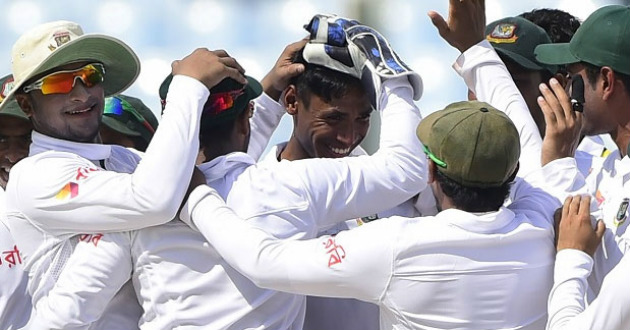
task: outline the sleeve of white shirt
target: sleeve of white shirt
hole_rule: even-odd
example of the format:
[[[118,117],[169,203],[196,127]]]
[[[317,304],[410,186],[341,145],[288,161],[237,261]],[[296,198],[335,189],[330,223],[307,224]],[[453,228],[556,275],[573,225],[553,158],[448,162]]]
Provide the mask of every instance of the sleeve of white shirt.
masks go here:
[[[247,153],[253,158],[258,161],[265,149],[274,131],[277,127],[282,117],[285,113],[284,107],[279,103],[274,100],[265,93],[262,93],[259,97],[254,100],[254,112],[252,117],[250,120],[250,131],[251,133]]]
[[[194,190],[189,200],[192,210],[192,219],[199,230],[227,262],[260,287],[300,294],[355,298],[375,303],[380,300],[389,282],[393,265],[394,248],[391,243],[396,241],[396,234],[391,225],[386,222],[375,222],[347,231],[343,231],[334,237],[326,236],[310,240],[279,240],[235,215],[215,193],[204,194],[211,188],[206,187]]]
[[[427,187],[427,175],[426,158],[422,151],[421,143],[416,135],[416,129],[420,119],[420,114],[412,99],[412,90],[406,78],[386,80],[383,86],[384,90],[382,102],[382,121],[379,150],[371,156],[346,157],[341,159],[311,159],[278,164],[282,166],[291,166],[290,170],[298,175],[303,182],[313,215],[313,219],[320,228],[329,226],[341,221],[373,214],[396,206],[409,199]]]
[[[521,151],[519,176],[523,176],[532,171],[541,167],[541,152],[542,138],[525,102],[506,67],[489,42],[485,40],[470,48],[460,55],[453,66],[459,75],[463,77],[468,88],[475,93],[477,99],[488,103],[497,109],[506,113],[513,121],[519,133],[521,144]]]
[[[21,171],[19,163],[15,177],[13,172],[7,188],[7,204],[12,205],[28,218],[39,229],[53,234],[106,232],[132,230],[168,222],[175,216],[187,189],[199,148],[199,126],[201,110],[209,95],[209,91],[203,84],[192,78],[178,75],[173,79],[161,123],[140,163],[132,174],[100,170],[87,160],[72,154],[54,153],[55,158],[43,155],[29,168],[35,171]]]
[[[128,232],[103,234],[81,235],[83,239],[77,244],[73,253],[68,260],[55,285],[49,292],[46,298],[40,300],[35,308],[34,316],[30,322],[31,329],[83,329],[99,319],[112,299],[120,289],[131,277],[132,272],[130,238]]]
[[[620,263],[605,278],[600,292],[596,299],[586,308],[585,297],[587,286],[587,278],[593,268],[593,261],[591,257],[579,250],[566,249],[558,252],[555,265],[554,284],[549,297],[548,308],[549,319],[547,326],[547,330],[575,330],[630,329],[630,282],[627,277],[630,272],[630,258],[624,257]]]

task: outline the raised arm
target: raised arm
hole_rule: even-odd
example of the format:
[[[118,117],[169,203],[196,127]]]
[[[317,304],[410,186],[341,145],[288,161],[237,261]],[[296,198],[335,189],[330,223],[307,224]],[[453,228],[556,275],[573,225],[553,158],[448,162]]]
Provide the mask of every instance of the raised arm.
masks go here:
[[[162,122],[146,152],[143,159],[136,168],[129,166],[119,173],[121,168],[120,159],[109,159],[110,153],[100,155],[105,159],[104,166],[114,168],[119,171],[105,171],[90,161],[70,153],[45,153],[23,160],[31,166],[17,166],[12,173],[12,179],[7,188],[7,205],[9,214],[23,215],[40,230],[56,234],[83,232],[87,233],[129,230],[165,223],[174,217],[187,190],[199,146],[198,136],[201,111],[209,95],[209,89],[227,76],[243,82],[242,70],[236,61],[223,51],[212,52],[204,49],[198,49],[186,58],[173,63],[174,80],[168,96]],[[136,159],[130,159],[129,163],[136,163]]]
[[[512,119],[519,133],[521,144],[521,152],[519,176],[524,176],[528,173],[541,167],[540,158],[542,141],[537,127],[530,114],[526,104],[507,69],[490,44],[484,39],[485,21],[485,0],[470,0],[464,1],[450,0],[448,23],[437,13],[432,10],[429,15],[441,36],[451,45],[463,53],[458,58],[453,67],[464,80],[469,89],[474,92],[478,100],[486,102],[503,111]]]
[[[253,158],[258,160],[264,151],[272,134],[277,127],[282,117],[285,113],[285,109],[279,102],[281,94],[288,85],[290,79],[304,71],[304,65],[300,63],[294,63],[292,60],[296,52],[301,51],[306,43],[306,38],[289,45],[284,49],[271,71],[265,76],[261,82],[264,93],[255,100],[255,108],[253,116],[250,120],[251,130],[251,134],[247,152]]]

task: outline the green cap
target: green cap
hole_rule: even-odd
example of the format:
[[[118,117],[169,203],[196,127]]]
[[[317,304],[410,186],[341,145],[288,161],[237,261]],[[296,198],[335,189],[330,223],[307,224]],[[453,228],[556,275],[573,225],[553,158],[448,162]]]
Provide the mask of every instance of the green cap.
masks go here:
[[[105,98],[105,105],[104,114],[102,119],[102,123],[112,129],[124,135],[131,136],[142,137],[147,143],[150,142],[158,126],[158,121],[154,114],[140,99],[125,95],[118,95]]]
[[[422,120],[417,129],[417,134],[425,149],[425,153],[434,161],[441,173],[464,186],[482,188],[497,187],[507,182],[517,167],[520,154],[520,145],[518,131],[510,119],[503,113],[485,102],[473,101],[465,101],[451,104],[444,109],[433,113]]]
[[[558,67],[554,65],[548,65],[542,64],[536,60],[534,53],[536,46],[543,44],[548,44],[552,42],[545,30],[528,20],[521,17],[508,17],[488,24],[485,31],[486,38],[492,45],[499,54],[508,58],[520,66],[530,70],[546,70],[553,74],[557,73]]]
[[[245,86],[230,78],[226,78],[218,84],[210,89],[210,96],[208,100],[205,104],[201,119],[201,130],[221,125],[227,122],[231,122],[248,107],[250,101],[262,94],[262,86],[257,80],[249,76],[246,76],[248,82]],[[173,76],[169,74],[159,88],[159,94],[163,104],[166,100],[169,87],[172,80]]]
[[[14,98],[6,100],[7,104],[1,108],[0,113],[6,115],[10,115],[24,119],[29,121],[29,117],[23,112]],[[6,97],[14,87],[14,80],[12,74],[0,78],[0,105],[4,102]]]
[[[568,64],[580,62],[585,62],[597,66],[609,66],[615,71],[623,74],[630,75],[630,6],[612,5],[599,8],[588,17],[578,29],[569,43],[562,43],[538,46],[535,51],[538,61],[551,64]]]

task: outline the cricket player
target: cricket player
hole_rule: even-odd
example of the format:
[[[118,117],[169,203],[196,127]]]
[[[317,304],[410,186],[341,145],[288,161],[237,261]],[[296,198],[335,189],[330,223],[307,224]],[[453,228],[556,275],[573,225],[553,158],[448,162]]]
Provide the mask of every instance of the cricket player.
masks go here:
[[[31,315],[31,298],[27,290],[27,273],[22,269],[23,257],[8,228],[4,222],[5,198],[4,194],[10,171],[15,164],[28,155],[32,126],[26,115],[21,110],[15,101],[11,101],[0,113],[0,214],[0,264],[0,329],[18,329],[25,325]],[[0,79],[0,103],[4,101],[6,96],[13,86],[13,77],[9,75]]]
[[[145,152],[159,124],[152,110],[147,107],[140,99],[134,97],[120,94],[122,95],[112,96],[105,99],[104,112],[102,120],[102,125],[99,131],[100,140],[104,144],[115,144]]]
[[[584,312],[585,318],[578,317],[585,307],[584,295],[589,288],[597,295],[596,302],[603,291],[607,276],[622,260],[629,247],[627,230],[628,204],[628,150],[629,140],[627,120],[623,119],[630,101],[630,49],[624,41],[630,34],[627,18],[630,13],[630,7],[613,5],[599,8],[586,19],[569,43],[537,46],[536,51],[537,60],[545,63],[566,64],[572,80],[583,80],[583,96],[572,100],[557,82],[551,81],[549,85],[540,85],[543,97],[538,98],[548,123],[543,152],[543,162],[562,164],[572,171],[570,176],[557,178],[562,181],[571,182],[575,189],[585,189],[591,197],[591,214],[593,218],[603,220],[606,228],[601,246],[594,251],[592,259],[584,253],[568,249],[558,252],[554,288],[549,299],[549,328],[560,328],[574,324],[576,328],[592,325],[596,328],[604,324],[622,324],[625,314],[601,312],[596,315],[609,319],[607,321],[594,319],[594,312]],[[605,158],[601,167],[586,174],[581,173],[573,156],[575,146],[580,135],[591,135],[609,132],[619,149]],[[610,297],[606,295],[598,306],[605,308]],[[577,104],[584,112],[575,111]],[[606,38],[615,34],[618,38]],[[609,288],[607,294],[615,294]],[[579,272],[571,271],[580,268]]]
[[[98,246],[101,232],[129,230],[165,223],[171,220],[180,206],[190,180],[198,150],[198,133],[201,111],[209,93],[207,89],[228,76],[245,83],[241,66],[224,52],[199,49],[185,59],[173,63],[174,83],[162,124],[141,163],[138,155],[124,148],[94,143],[101,121],[105,97],[123,91],[135,80],[140,70],[139,61],[134,52],[121,41],[105,35],[85,34],[77,23],[65,21],[56,21],[37,26],[23,34],[14,45],[12,52],[14,87],[7,95],[1,109],[14,99],[30,118],[34,128],[29,156],[13,167],[6,190],[6,223],[22,253],[24,268],[29,274],[29,292],[33,298],[34,313],[51,308],[53,312],[61,301],[47,299],[49,290],[53,288],[77,242],[87,240]],[[99,328],[118,329],[137,329],[138,314],[130,317],[115,318]],[[112,305],[121,312],[133,310],[132,302]]]

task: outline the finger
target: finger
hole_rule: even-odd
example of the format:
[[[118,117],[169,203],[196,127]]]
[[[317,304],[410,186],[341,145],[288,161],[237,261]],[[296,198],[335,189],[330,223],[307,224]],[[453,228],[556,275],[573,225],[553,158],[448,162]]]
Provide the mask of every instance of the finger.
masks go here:
[[[563,110],[566,118],[574,118],[576,111],[573,111],[569,97],[564,89],[557,79],[551,77],[550,82],[550,86],[552,90]]]
[[[220,50],[215,50],[211,51],[213,54],[219,57],[229,57],[231,56],[227,53],[228,52],[222,49],[218,49]]]
[[[547,84],[541,84],[539,87],[541,93],[545,100],[549,105],[550,109],[554,112],[555,115],[558,120],[562,120],[565,116],[561,106],[556,96]]]
[[[573,198],[573,196],[568,196],[565,200],[562,210],[562,219],[566,219],[569,213],[569,209]]]
[[[581,197],[580,195],[575,195],[577,196],[574,196],[569,206],[569,215],[574,215],[578,214]]]
[[[244,73],[245,73],[245,71],[239,63],[234,58],[230,57],[222,57],[218,59],[220,60],[219,61],[228,67],[234,68],[238,70],[239,72]]]
[[[305,65],[304,65],[300,63],[293,63],[295,64],[291,64],[286,67],[288,78],[290,78],[298,75],[305,71]]]
[[[545,121],[546,124],[551,127],[551,126],[556,124],[557,123],[557,119],[555,114],[548,103],[547,102],[542,96],[537,97],[537,102],[541,109],[542,110]]]
[[[448,24],[440,14],[434,11],[429,11],[428,14],[432,22],[432,23],[437,29],[440,35],[444,37],[444,36],[448,34],[449,30]],[[451,0],[451,4],[454,2],[460,2],[457,0]]]
[[[307,44],[309,40],[308,37],[303,39],[302,39],[287,46],[287,50],[292,54],[301,49]]]
[[[590,205],[591,197],[588,195],[584,195],[586,196],[582,196],[579,206],[578,216],[588,219],[590,218],[589,213],[590,215]]]
[[[601,219],[597,221],[595,233],[598,240],[599,241],[601,241],[605,232],[606,227],[603,221]]]
[[[242,72],[235,68],[231,67],[226,67],[224,72],[226,77],[227,77],[231,78],[244,85],[246,85],[248,82],[246,78],[242,73]]]

